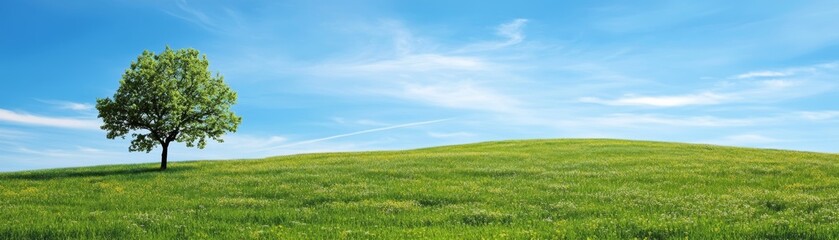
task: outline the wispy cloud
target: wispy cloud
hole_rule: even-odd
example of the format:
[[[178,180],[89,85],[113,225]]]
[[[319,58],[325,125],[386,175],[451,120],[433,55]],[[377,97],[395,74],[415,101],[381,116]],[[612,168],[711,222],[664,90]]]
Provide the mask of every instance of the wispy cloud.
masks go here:
[[[389,20],[386,24],[375,26],[382,28],[380,32],[390,33],[394,44],[393,49],[378,47],[380,54],[372,56],[363,53],[359,56],[326,62],[309,68],[312,75],[342,79],[342,82],[332,82],[330,86],[351,82],[351,85],[341,89],[342,94],[353,93],[370,96],[383,96],[416,102],[427,105],[447,108],[509,113],[517,111],[522,101],[500,89],[493,83],[510,82],[510,73],[505,64],[498,63],[490,57],[470,52],[447,51],[443,48],[426,48],[417,45],[424,43],[428,44],[430,40],[420,41],[404,25]],[[503,42],[491,42],[494,47],[505,46],[519,43],[525,39],[521,29],[527,21],[522,18],[497,26],[497,34],[506,38]],[[484,47],[481,51],[491,50]],[[490,43],[482,42],[478,45]]]
[[[651,114],[611,114],[602,117],[598,117],[581,119],[582,122],[589,124],[595,124],[605,126],[660,126],[697,127],[725,127],[748,126],[761,122],[766,121],[765,119],[747,118],[722,118],[711,116],[666,116]]]
[[[93,105],[89,104],[79,103],[65,102],[63,108],[66,109],[81,111],[86,111],[91,110],[93,109]]]
[[[506,42],[503,43],[504,46],[516,44],[521,43],[524,39],[524,34],[522,33],[522,29],[528,20],[526,19],[516,19],[510,22],[500,25],[497,29],[497,34],[508,38]]]
[[[664,107],[676,107],[694,105],[709,105],[718,104],[727,99],[727,97],[719,94],[708,92],[696,94],[671,96],[634,96],[630,95],[622,98],[614,99],[610,100],[593,97],[584,97],[579,99],[580,102],[602,104],[616,106],[641,106]]]
[[[16,130],[6,129],[0,128],[0,139],[12,139],[19,140],[19,139],[31,136],[31,133],[24,132]]]
[[[402,56],[411,54],[415,51],[416,45],[420,41],[417,41],[411,31],[404,27],[400,22],[394,21],[384,21],[382,27],[384,27],[385,32],[392,34],[393,47],[397,55]]]
[[[19,147],[15,150],[20,153],[35,155],[52,158],[73,158],[79,160],[88,160],[95,161],[101,158],[109,156],[115,156],[123,153],[106,151],[102,149],[88,147],[78,146],[73,149],[33,149],[26,147]]]
[[[410,127],[432,124],[451,120],[454,118],[447,118],[445,119],[441,119],[428,121],[416,122],[404,124],[394,125],[390,126],[359,131],[344,134],[340,134],[326,137],[308,140],[291,143],[265,149],[263,150],[269,150],[283,148],[314,143],[326,141],[341,138],[364,134],[370,133]]]
[[[756,71],[754,72],[750,72],[742,74],[735,76],[736,79],[745,79],[756,78],[777,77],[783,77],[791,75],[789,74],[791,73],[772,71]]]
[[[779,78],[796,76],[805,75],[818,75],[825,72],[830,72],[836,70],[836,68],[839,68],[839,62],[830,62],[826,63],[816,64],[809,66],[804,66],[794,67],[772,70],[767,70],[753,71],[740,74],[736,75],[730,78],[737,79],[743,79],[766,78]]]
[[[105,152],[105,150],[97,148],[87,147],[81,146],[79,146],[77,147],[78,151],[86,153],[101,153]]]
[[[19,124],[62,128],[81,129],[92,130],[99,129],[100,123],[98,120],[90,119],[84,119],[61,117],[55,117],[41,116],[24,113],[20,113],[3,109],[0,109],[0,121],[2,121]]]
[[[423,72],[443,70],[482,70],[487,68],[487,63],[480,59],[475,57],[455,56],[450,56],[430,53],[428,54],[421,54],[407,55],[394,59],[389,59],[363,63],[341,64],[330,68],[335,71],[344,71],[351,72],[358,71],[363,72],[378,73],[378,74],[390,72]]]
[[[495,112],[515,112],[520,103],[517,99],[498,93],[491,89],[468,82],[457,82],[453,83],[417,84],[405,84],[401,90],[392,93],[394,97],[403,98],[449,108],[480,110]]]
[[[225,143],[226,147],[233,149],[243,149],[250,148],[259,149],[274,146],[278,144],[283,144],[288,142],[288,138],[281,136],[271,136],[263,137],[248,135],[236,134],[238,135],[232,135],[225,137]]]
[[[697,93],[677,95],[649,96],[627,94],[622,97],[613,99],[607,99],[595,97],[583,97],[576,99],[580,102],[617,106],[677,107],[703,105],[714,105],[738,102],[749,102],[753,103],[768,102],[814,95],[830,90],[834,84],[826,82],[823,75],[834,76],[839,75],[833,69],[835,64],[829,63],[803,67],[790,68],[773,71],[757,71],[740,74],[729,78],[737,81],[721,81],[716,83],[717,87]]]
[[[826,111],[805,111],[797,112],[796,114],[801,117],[808,120],[826,120],[835,118],[839,118],[839,110],[830,110]]]
[[[185,0],[175,0],[175,5],[178,9],[178,13],[168,11],[164,10],[164,12],[174,17],[187,21],[207,30],[211,32],[221,32],[220,26],[216,23],[215,18],[209,16],[205,13],[192,6]]]
[[[518,44],[524,41],[525,35],[523,29],[528,20],[519,18],[500,25],[496,27],[496,34],[504,39],[500,41],[490,41],[474,43],[466,46],[454,52],[478,52],[495,50]]]
[[[87,103],[81,103],[68,101],[48,100],[38,100],[38,101],[56,106],[60,109],[78,111],[84,112],[86,111],[90,111],[94,109],[94,105]]]

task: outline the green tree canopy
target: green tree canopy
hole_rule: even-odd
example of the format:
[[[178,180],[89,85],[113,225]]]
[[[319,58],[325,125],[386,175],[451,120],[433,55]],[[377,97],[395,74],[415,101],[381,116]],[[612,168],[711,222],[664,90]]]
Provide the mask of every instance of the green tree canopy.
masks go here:
[[[208,69],[209,63],[205,55],[200,55],[199,51],[190,48],[173,50],[167,46],[165,50],[159,54],[146,50],[133,62],[123,75],[118,89],[112,98],[97,99],[97,108],[104,123],[100,128],[107,131],[107,138],[112,139],[119,137],[123,138],[130,133],[132,140],[128,151],[142,151],[149,152],[157,145],[162,146],[161,169],[166,169],[168,147],[172,141],[183,142],[189,147],[205,148],[207,138],[223,143],[222,135],[227,132],[235,132],[242,119],[229,109],[236,102],[237,96],[224,81],[220,74],[213,75]]]

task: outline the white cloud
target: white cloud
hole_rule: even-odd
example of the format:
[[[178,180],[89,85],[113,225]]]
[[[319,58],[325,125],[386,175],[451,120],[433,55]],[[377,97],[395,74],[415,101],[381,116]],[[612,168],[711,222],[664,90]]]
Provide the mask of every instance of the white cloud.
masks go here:
[[[385,29],[393,35],[393,40],[395,52],[399,55],[406,55],[411,54],[414,50],[415,46],[418,42],[411,32],[404,27],[401,23],[394,21],[385,21],[384,24]]]
[[[84,112],[94,110],[94,105],[86,103],[82,103],[66,101],[46,100],[39,100],[37,101],[53,105],[60,109],[77,111]]]
[[[51,161],[60,159],[67,160],[71,159],[76,160],[98,161],[103,160],[103,158],[116,156],[124,153],[122,153],[105,151],[100,149],[85,147],[77,147],[74,149],[33,149],[25,147],[18,147],[16,150],[17,152],[31,155],[35,155],[43,157],[48,157]]]
[[[762,78],[771,77],[783,77],[791,75],[792,74],[788,72],[768,71],[754,71],[756,72],[751,72],[740,74],[734,77],[737,79]]]
[[[808,66],[803,66],[786,68],[774,70],[753,71],[740,74],[730,78],[738,79],[771,78],[785,78],[798,76],[805,75],[817,75],[821,73],[832,71],[839,67],[839,62],[827,62],[829,63],[816,64]]]
[[[466,46],[456,51],[457,52],[478,52],[495,50],[521,43],[526,38],[522,30],[528,21],[527,19],[523,19],[515,19],[507,23],[502,24],[496,27],[496,34],[505,38],[503,41],[491,41],[474,43]]]
[[[32,136],[31,135],[30,133],[15,130],[7,129],[0,128],[0,139],[19,139]],[[1,109],[0,109],[1,112],[3,110]]]
[[[23,113],[19,113],[3,109],[0,109],[0,121],[4,121],[14,123],[28,125],[46,126],[51,127],[95,130],[93,129],[98,129],[102,122],[92,119],[86,119],[54,117],[40,116]]]
[[[208,30],[214,31],[218,30],[216,25],[209,16],[198,10],[192,7],[188,4],[186,0],[179,0],[175,2],[178,8],[188,15],[186,17],[170,13],[168,14],[196,24]]]
[[[452,83],[442,83],[421,85],[419,84],[405,84],[401,90],[390,94],[395,97],[412,100],[449,108],[481,110],[499,112],[514,112],[519,104],[518,100],[498,93],[491,89],[487,88],[468,82],[454,82]]]
[[[91,110],[93,109],[93,105],[89,104],[79,103],[68,102],[62,107],[65,109],[75,110],[80,111],[86,111]]]
[[[484,56],[472,56],[462,53],[458,54],[442,51],[421,50],[413,45],[419,43],[409,31],[397,23],[385,24],[383,31],[391,33],[395,43],[394,49],[380,51],[379,57],[362,56],[314,66],[310,68],[312,74],[337,78],[344,80],[332,82],[326,91],[337,89],[335,84],[346,84],[338,93],[386,96],[398,99],[408,100],[430,105],[448,108],[477,110],[509,113],[517,111],[521,101],[499,90],[493,83],[510,82],[510,74],[504,64],[496,64],[491,58]],[[520,29],[527,21],[523,19],[518,19],[498,27],[498,34],[509,38],[504,44],[520,42],[523,38]]]
[[[798,82],[787,80],[773,79],[775,80],[767,80],[759,82],[759,83],[763,88],[762,90],[766,91],[767,90],[778,90],[793,87],[800,84],[800,82]]]
[[[734,77],[738,81],[723,81],[716,83],[717,88],[696,93],[677,95],[648,96],[628,94],[623,97],[614,99],[606,99],[594,97],[586,97],[578,98],[578,102],[592,103],[615,106],[679,107],[686,106],[727,104],[736,102],[757,103],[766,103],[815,95],[828,91],[835,87],[835,84],[829,82],[825,76],[836,76],[831,70],[838,64],[830,63],[802,67],[788,68],[775,71],[760,71],[741,74]],[[787,77],[785,78],[773,78],[775,77]]]
[[[665,96],[634,96],[630,95],[625,97],[611,100],[602,99],[593,97],[584,97],[579,99],[580,102],[593,103],[617,106],[641,106],[664,107],[676,107],[694,105],[712,105],[721,103],[728,98],[727,96],[709,92],[705,92],[703,93],[687,95]]]
[[[663,116],[647,114],[612,114],[603,117],[599,117],[582,119],[582,124],[595,124],[607,126],[660,126],[662,125],[684,127],[725,127],[748,126],[753,125],[758,122],[765,121],[762,119],[733,119],[721,118],[710,116],[687,116],[683,117],[677,116]]]
[[[365,63],[355,63],[332,65],[328,65],[325,67],[335,71],[340,71],[359,72],[380,74],[390,72],[423,72],[445,70],[471,70],[471,71],[487,69],[487,65],[483,60],[473,57],[451,56],[436,54],[417,54],[413,55],[406,55],[398,58],[376,61]]]
[[[523,26],[527,23],[528,19],[516,19],[510,22],[500,25],[497,29],[497,34],[509,38],[503,45],[510,45],[517,44],[523,41],[524,37],[522,30]]]
[[[266,137],[247,135],[232,134],[224,137],[225,142],[222,144],[233,149],[243,149],[252,148],[256,149],[263,148],[280,144],[288,142],[288,138],[281,136],[268,136]]]
[[[105,152],[104,150],[96,148],[86,147],[78,146],[80,147],[77,147],[80,152],[89,153],[98,153]]]
[[[356,47],[360,49],[374,48],[372,50],[360,51],[358,56],[351,56],[335,61],[331,61],[307,68],[313,75],[331,75],[348,76],[359,75],[380,77],[385,76],[402,75],[422,73],[449,73],[453,71],[483,71],[494,70],[495,68],[488,59],[455,51],[454,52],[441,50],[429,40],[424,40],[416,36],[399,22],[393,21],[385,21],[383,25],[375,25],[372,30],[363,26],[361,32],[369,32],[370,37],[377,37],[382,33],[386,33],[387,41],[392,41],[394,45],[380,45]],[[504,31],[516,38],[522,38],[521,33],[509,32],[514,30],[510,29]]]
[[[839,111],[834,110],[830,110],[828,111],[807,111],[797,112],[797,115],[805,119],[810,120],[824,120],[836,118],[839,118]]]

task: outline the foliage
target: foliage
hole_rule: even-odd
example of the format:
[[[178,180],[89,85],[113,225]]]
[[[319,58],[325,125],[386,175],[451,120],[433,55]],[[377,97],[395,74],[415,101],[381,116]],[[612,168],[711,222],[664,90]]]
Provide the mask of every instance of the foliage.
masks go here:
[[[223,77],[217,73],[214,77],[208,69],[209,61],[195,49],[180,49],[176,51],[168,47],[159,55],[149,51],[144,51],[123,74],[120,85],[113,98],[97,99],[97,108],[104,123],[101,128],[107,131],[107,138],[111,139],[131,134],[132,141],[128,151],[143,151],[148,152],[158,145],[163,147],[163,161],[165,165],[166,149],[171,141],[184,142],[189,147],[203,148],[208,138],[222,142],[221,134],[235,131],[241,119],[229,109],[236,102],[237,96],[224,82]]]
[[[839,239],[839,154],[830,154],[723,147],[703,145],[611,140],[534,140],[495,142],[404,151],[308,154],[253,160],[184,162],[164,173],[151,169],[152,165],[130,165],[8,173],[0,175],[0,239],[127,239],[138,238],[171,239],[195,238],[242,239],[335,239],[342,238],[409,239],[525,239],[666,239]]]

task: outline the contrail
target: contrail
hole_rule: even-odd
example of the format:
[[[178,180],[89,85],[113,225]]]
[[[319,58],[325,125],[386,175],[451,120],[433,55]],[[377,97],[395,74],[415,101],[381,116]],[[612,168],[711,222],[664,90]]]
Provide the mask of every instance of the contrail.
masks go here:
[[[447,119],[442,119],[402,124],[384,127],[365,130],[343,134],[336,135],[322,138],[308,140],[296,142],[292,143],[269,148],[264,150],[269,150],[294,146],[307,144],[319,142],[340,138],[363,134],[402,128],[431,124],[440,122],[447,121],[454,119],[455,118],[445,118]]]

